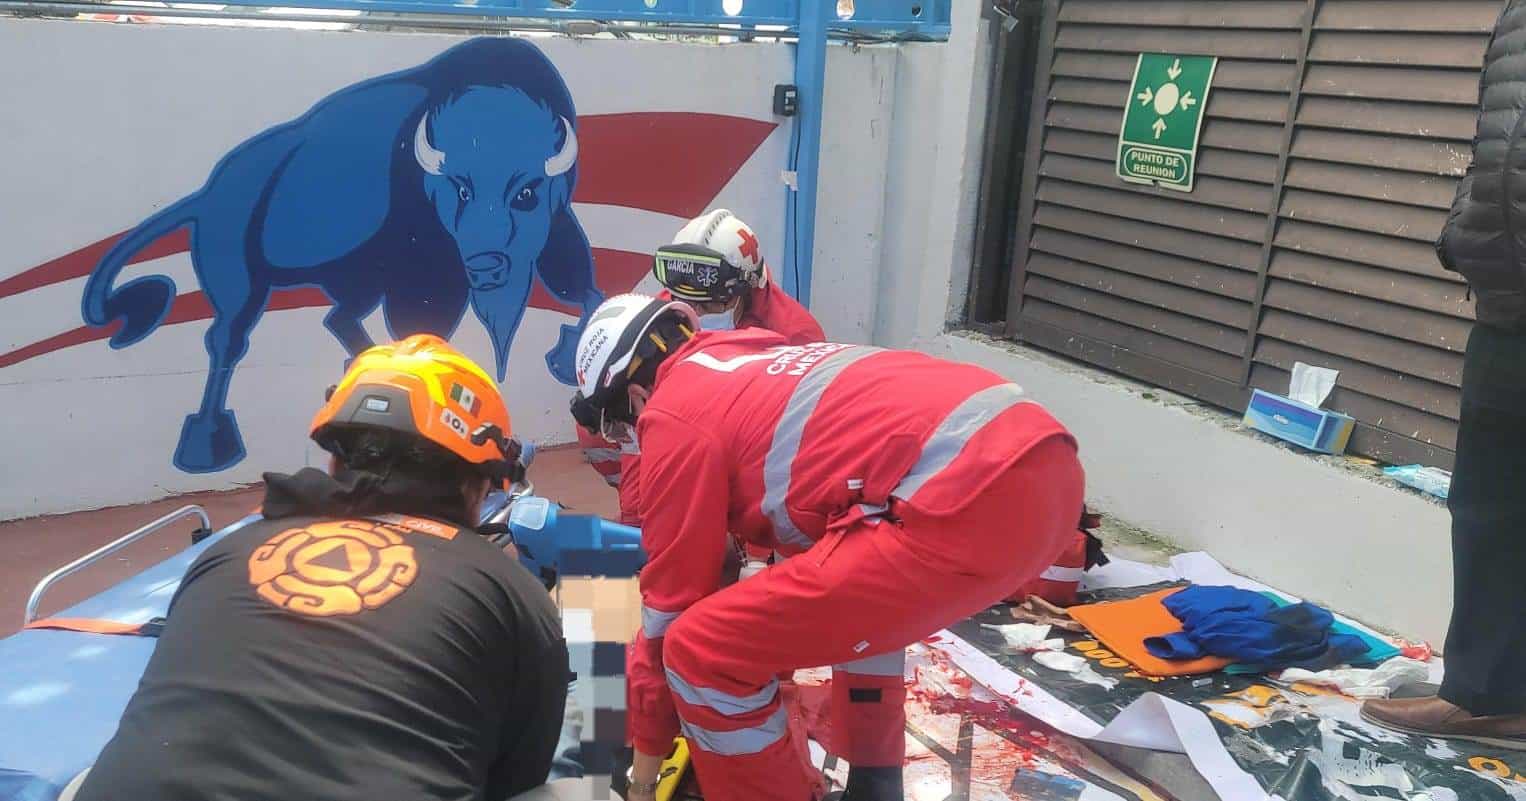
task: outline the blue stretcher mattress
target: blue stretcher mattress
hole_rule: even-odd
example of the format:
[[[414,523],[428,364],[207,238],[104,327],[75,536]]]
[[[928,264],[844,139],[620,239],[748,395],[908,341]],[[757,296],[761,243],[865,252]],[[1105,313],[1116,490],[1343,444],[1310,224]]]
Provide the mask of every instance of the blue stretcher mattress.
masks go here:
[[[0,801],[53,801],[72,779],[91,764],[112,735],[155,646],[154,638],[39,629],[23,631],[0,640]],[[164,615],[186,569],[208,546],[258,518],[251,515],[135,576],[58,614],[62,617],[97,619],[140,624]]]
[[[92,763],[114,733],[158,640],[147,636],[111,635],[32,628],[0,640],[0,801],[54,801],[72,779]],[[544,499],[521,499],[515,510],[523,510],[519,517],[510,516],[518,542],[533,543],[546,562],[568,575],[634,575],[642,560],[640,531],[590,516],[558,514],[554,504]],[[86,618],[137,624],[165,616],[186,569],[211,545],[260,518],[252,514],[139,574],[57,614],[62,618]],[[581,742],[581,716],[592,716],[596,708],[586,696],[579,712],[573,688],[569,687],[569,715],[551,772],[551,779],[583,776],[580,747],[599,744]],[[489,495],[482,508],[484,523],[502,516],[511,498],[498,491]],[[572,650],[586,657],[589,680],[598,677],[592,642],[573,642]]]
[[[153,637],[33,629],[0,639],[0,801],[54,801],[74,777],[90,765],[113,735],[157,641]],[[639,531],[590,516],[557,514],[555,505],[543,499],[519,501],[526,513],[514,522],[516,541],[533,542],[547,563],[557,565],[564,575],[631,576],[640,565]],[[135,576],[56,615],[137,624],[164,616],[186,570],[209,546],[259,518],[253,514]],[[552,771],[552,778],[583,775],[578,758],[580,724],[569,717]],[[484,503],[483,520],[492,520],[507,508],[509,497],[496,491]],[[584,650],[592,661],[592,643],[583,643]]]

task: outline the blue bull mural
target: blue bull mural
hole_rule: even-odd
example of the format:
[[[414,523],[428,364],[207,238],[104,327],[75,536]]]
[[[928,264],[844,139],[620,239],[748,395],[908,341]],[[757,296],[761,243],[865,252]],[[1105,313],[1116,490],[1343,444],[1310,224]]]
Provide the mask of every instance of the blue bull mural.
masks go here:
[[[574,384],[573,353],[582,325],[600,301],[589,243],[570,206],[578,169],[577,117],[570,94],[552,63],[528,41],[487,37],[458,45],[420,66],[349,86],[323,99],[301,117],[266,130],[232,150],[215,166],[203,187],[143,221],[106,253],[88,278],[81,307],[86,324],[100,326],[121,322],[109,345],[123,349],[145,338],[164,321],[178,290],[164,275],[142,276],[115,286],[118,275],[134,254],[179,228],[188,228],[194,271],[214,314],[204,342],[211,363],[199,409],[185,419],[173,463],[185,472],[217,472],[239,462],[246,453],[234,414],[227,406],[229,383],[274,288],[317,287],[333,301],[324,323],[352,357],[373,344],[361,322],[380,306],[392,337],[428,332],[450,338],[469,304],[491,337],[499,381],[505,378],[509,351],[537,278],[555,298],[582,310],[578,325],[565,325],[545,361],[554,379]]]

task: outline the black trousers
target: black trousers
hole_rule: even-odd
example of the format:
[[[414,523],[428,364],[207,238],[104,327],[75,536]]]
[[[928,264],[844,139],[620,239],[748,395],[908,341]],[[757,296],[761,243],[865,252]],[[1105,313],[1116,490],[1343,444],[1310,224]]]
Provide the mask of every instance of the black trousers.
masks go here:
[[[1465,357],[1460,422],[1453,479],[1449,495],[1452,524],[1454,572],[1453,611],[1445,648],[1446,673],[1440,696],[1474,714],[1509,714],[1526,712],[1526,334],[1477,325],[1470,336]]]

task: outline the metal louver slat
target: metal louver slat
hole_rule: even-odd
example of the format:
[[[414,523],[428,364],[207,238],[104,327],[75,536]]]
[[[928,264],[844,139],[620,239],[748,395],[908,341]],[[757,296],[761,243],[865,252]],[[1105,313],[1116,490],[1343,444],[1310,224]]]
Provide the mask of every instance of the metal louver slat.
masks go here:
[[[1285,186],[1332,193],[1343,191],[1357,197],[1417,205],[1445,212],[1449,209],[1456,190],[1457,180],[1447,176],[1427,175],[1366,166],[1311,162],[1299,159],[1289,163]]]
[[[1379,31],[1467,32],[1488,34],[1503,6],[1500,0],[1325,0],[1315,24],[1315,29]],[[1467,66],[1477,70],[1478,62]]]
[[[1182,286],[1200,290],[1247,302],[1251,300],[1256,284],[1254,273],[1227,268],[1182,256],[1147,250],[1054,229],[1036,228],[1031,246],[1035,252],[1042,252]]]
[[[1135,0],[1072,0],[1064,4],[1060,16],[1062,23],[1127,24],[1146,26],[1264,28],[1275,29],[1287,27],[1289,17],[1296,19],[1303,7],[1303,0],[1220,0],[1216,2],[1169,3],[1165,2],[1139,2]]]
[[[1291,60],[1296,57],[1299,46],[1299,37],[1295,31],[1273,31],[1195,28],[1155,28],[1126,25],[1113,26],[1091,25],[1086,26],[1062,25],[1056,47],[1066,49],[1129,53],[1146,52],[1177,52],[1239,58],[1274,60]]]
[[[1215,295],[1204,295],[1192,289],[1098,266],[1088,262],[1036,252],[1030,266],[1031,272],[1106,295],[1127,297],[1140,303],[1168,311],[1177,310],[1182,314],[1242,330],[1248,325],[1250,305]]]
[[[1199,151],[1199,175],[1222,177],[1271,185],[1274,179],[1277,163],[1275,156],[1203,147]],[[1110,173],[1117,146],[1116,134],[1108,135],[1061,129],[1051,129],[1045,139],[1045,152],[1090,158],[1105,162]]]
[[[1270,208],[1265,185],[1208,176],[1199,179],[1192,194],[1173,196],[1161,195],[1162,190],[1134,185],[1123,186],[1124,190],[1151,195],[1264,215]],[[1063,155],[1046,155],[1040,166],[1042,175],[1103,188],[1112,192],[1119,189],[1112,162],[1068,157]]]
[[[1434,277],[1462,285],[1462,279],[1454,273],[1446,272],[1438,262],[1432,243],[1388,237],[1379,234],[1284,219],[1279,225],[1274,242],[1278,247],[1327,256],[1347,261]]]

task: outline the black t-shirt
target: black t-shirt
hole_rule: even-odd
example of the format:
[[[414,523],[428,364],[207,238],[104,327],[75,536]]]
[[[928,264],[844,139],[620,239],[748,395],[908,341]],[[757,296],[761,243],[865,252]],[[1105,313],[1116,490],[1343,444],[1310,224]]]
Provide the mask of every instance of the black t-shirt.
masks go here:
[[[516,562],[474,532],[428,518],[387,515],[350,519],[304,515],[256,522],[213,545],[187,570],[141,684],[78,796],[78,801],[177,801],[184,799],[499,800],[544,782],[561,728],[569,673],[558,613],[544,588]]]

